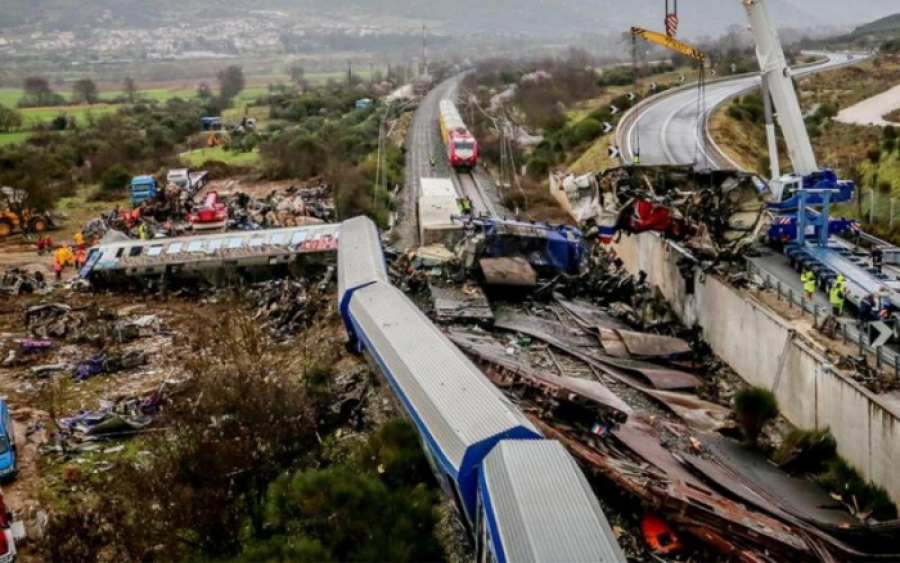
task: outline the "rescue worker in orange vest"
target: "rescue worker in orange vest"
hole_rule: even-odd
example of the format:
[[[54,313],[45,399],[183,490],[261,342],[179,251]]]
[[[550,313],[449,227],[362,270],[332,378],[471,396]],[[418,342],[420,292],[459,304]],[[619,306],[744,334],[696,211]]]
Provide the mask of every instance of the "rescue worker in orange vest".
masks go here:
[[[75,234],[74,238],[76,249],[83,250],[86,246],[84,236],[80,231]]]
[[[84,265],[85,260],[86,256],[86,249],[80,248],[76,250],[74,257],[75,266],[76,270],[80,271],[80,270]]]

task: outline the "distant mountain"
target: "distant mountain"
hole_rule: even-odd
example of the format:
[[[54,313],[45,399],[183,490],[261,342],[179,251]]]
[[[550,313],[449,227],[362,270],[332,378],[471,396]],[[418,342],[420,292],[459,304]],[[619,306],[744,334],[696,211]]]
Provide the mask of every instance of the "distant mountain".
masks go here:
[[[380,25],[411,30],[425,22],[436,32],[459,36],[474,32],[499,36],[518,35],[537,35],[562,38],[578,33],[613,33],[627,30],[632,24],[662,30],[664,15],[660,0],[257,0],[251,3],[237,3],[223,0],[0,0],[0,32],[21,26],[60,30],[105,27],[152,27],[183,22],[195,23],[257,14],[261,11],[278,10],[290,17],[284,24],[314,21],[326,25],[348,23],[358,25]],[[897,12],[897,0],[768,0],[768,5],[779,26],[797,28],[861,24]],[[741,0],[683,0],[680,4],[680,35],[687,37],[718,36],[730,25],[746,25],[746,19]]]
[[[868,24],[856,28],[853,32],[854,35],[858,35],[896,30],[900,32],[900,13],[899,13],[882,18]]]

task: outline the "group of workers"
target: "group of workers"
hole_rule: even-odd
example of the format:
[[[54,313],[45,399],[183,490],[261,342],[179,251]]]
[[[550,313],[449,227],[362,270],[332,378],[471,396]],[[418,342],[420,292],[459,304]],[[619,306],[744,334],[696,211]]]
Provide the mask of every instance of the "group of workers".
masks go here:
[[[77,271],[84,265],[87,253],[87,246],[84,236],[82,232],[77,232],[74,237],[74,251],[72,245],[64,244],[55,250],[54,255],[54,267],[55,278],[58,283],[61,279],[64,268],[68,266],[73,266]],[[52,247],[52,240],[39,239],[37,245],[39,255],[40,254]]]
[[[877,292],[866,295],[860,302],[858,308],[859,317],[858,322],[860,328],[866,328],[871,321],[883,319],[889,317],[889,302],[886,287],[882,286]],[[845,278],[842,274],[838,274],[828,291],[829,302],[832,308],[832,314],[837,317],[842,315],[847,291]],[[805,295],[807,300],[812,300],[816,289],[816,280],[814,272],[808,267],[802,272],[801,279]],[[873,258],[873,267],[880,271],[881,264],[880,256],[877,262]]]

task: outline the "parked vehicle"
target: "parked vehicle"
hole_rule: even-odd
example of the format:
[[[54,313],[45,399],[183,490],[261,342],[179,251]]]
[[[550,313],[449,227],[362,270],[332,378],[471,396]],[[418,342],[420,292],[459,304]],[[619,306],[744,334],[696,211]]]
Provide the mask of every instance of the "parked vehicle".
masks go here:
[[[17,477],[18,469],[18,461],[14,435],[14,424],[11,418],[8,406],[5,400],[0,399],[0,481],[12,481]]]
[[[25,192],[8,187],[2,187],[0,191],[0,238],[11,235],[18,231],[22,231],[26,225],[30,233],[41,233],[56,227],[49,213],[36,211],[31,209],[21,209],[25,196]],[[21,216],[17,211],[21,211]]]
[[[159,188],[157,183],[153,176],[149,175],[141,175],[133,178],[129,188],[129,192],[132,206],[137,206],[143,201],[147,199],[151,199],[156,196]]]

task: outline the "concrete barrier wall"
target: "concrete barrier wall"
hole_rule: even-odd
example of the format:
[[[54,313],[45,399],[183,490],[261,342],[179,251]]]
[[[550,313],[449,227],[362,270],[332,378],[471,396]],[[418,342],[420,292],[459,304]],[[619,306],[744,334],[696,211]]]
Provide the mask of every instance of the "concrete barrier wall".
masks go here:
[[[702,326],[704,337],[715,353],[749,384],[770,389],[775,385],[782,354],[786,351],[787,355],[775,392],[782,412],[791,423],[802,428],[829,427],[837,442],[839,453],[868,479],[884,487],[896,504],[900,505],[900,424],[900,413],[856,382],[830,369],[825,357],[812,344],[801,337],[793,338],[786,350],[785,344],[791,336],[792,324],[753,298],[742,294],[727,283],[695,271],[694,295],[685,295],[685,282],[677,266],[680,254],[656,234],[643,234],[638,236],[623,236],[615,248],[628,270],[634,274],[641,270],[648,274],[648,282],[659,289],[685,324]]]

